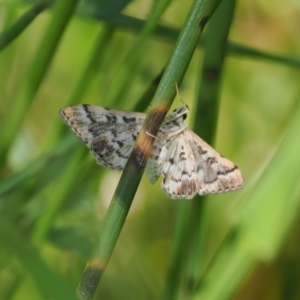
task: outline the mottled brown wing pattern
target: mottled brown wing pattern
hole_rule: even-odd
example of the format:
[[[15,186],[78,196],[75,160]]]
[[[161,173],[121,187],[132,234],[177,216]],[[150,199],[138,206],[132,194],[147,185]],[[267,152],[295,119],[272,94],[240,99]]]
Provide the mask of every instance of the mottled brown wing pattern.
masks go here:
[[[166,154],[161,156],[158,161],[160,165],[160,172],[163,177],[162,187],[169,196],[176,199],[181,198],[191,199],[197,194],[201,195],[221,193],[229,191],[233,191],[242,188],[244,181],[240,170],[230,161],[221,155],[194,133],[191,130],[187,129],[164,145],[166,149],[162,149],[162,153]]]
[[[135,141],[140,130],[142,123],[145,118],[145,114],[139,113],[129,113],[124,111],[114,110],[96,106],[88,105],[76,105],[62,109],[61,112],[62,117],[75,133],[88,147],[96,158],[98,162],[108,168],[122,170],[125,166],[128,159],[132,151]]]
[[[243,186],[243,178],[239,169],[230,161],[221,155],[193,132],[187,128],[183,122],[186,117],[188,108],[184,106],[175,110],[166,117],[159,131],[153,146],[152,152],[146,167],[146,174],[152,184],[162,175],[163,179],[162,186],[168,196],[174,199],[185,198],[190,199],[197,195],[213,194],[236,190]],[[125,166],[133,148],[136,139],[146,115],[141,113],[113,110],[101,107],[89,105],[76,105],[67,107],[61,110],[62,117],[75,133],[87,146],[100,164],[112,169],[122,170]]]

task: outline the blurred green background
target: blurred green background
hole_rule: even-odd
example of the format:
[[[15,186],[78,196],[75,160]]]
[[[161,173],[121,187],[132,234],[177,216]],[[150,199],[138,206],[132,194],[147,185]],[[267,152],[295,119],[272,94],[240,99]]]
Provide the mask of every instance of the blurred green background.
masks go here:
[[[45,1],[4,1],[0,2],[0,89],[1,93],[0,114],[0,299],[51,299],[56,296],[46,289],[75,290],[91,252],[103,218],[120,176],[119,172],[99,167],[88,150],[63,123],[58,113],[62,107],[78,102],[128,110],[147,108],[150,99],[143,96],[156,76],[160,74],[172,52],[176,39],[172,33],[179,32],[193,1],[170,1],[154,32],[142,39],[139,33],[151,10],[160,1],[80,1],[55,20],[52,6],[42,12],[26,27],[21,21],[20,34],[9,41],[7,33],[34,5],[44,5]],[[300,1],[281,1],[244,0],[236,3],[229,40],[244,46],[232,45],[228,48],[224,67],[215,148],[239,166],[245,178],[245,188],[238,192],[187,201],[169,199],[160,188],[160,180],[153,187],[144,177],[139,188],[122,232],[94,299],[300,299],[300,222],[299,218],[300,130],[299,98],[300,94],[300,42],[299,35]],[[193,112],[204,50],[200,45],[194,55],[180,89],[180,96],[191,109],[187,123],[192,124],[198,116]],[[196,228],[202,252],[191,254],[187,241],[196,234],[186,234],[184,229],[189,220],[188,213],[197,200],[201,203],[201,222],[201,228]],[[180,278],[173,281],[170,266],[176,264]],[[174,253],[180,253],[181,259],[178,265]],[[181,105],[180,99],[175,99],[174,108]],[[172,297],[166,291],[171,288],[175,291]],[[251,53],[253,49],[262,53]]]

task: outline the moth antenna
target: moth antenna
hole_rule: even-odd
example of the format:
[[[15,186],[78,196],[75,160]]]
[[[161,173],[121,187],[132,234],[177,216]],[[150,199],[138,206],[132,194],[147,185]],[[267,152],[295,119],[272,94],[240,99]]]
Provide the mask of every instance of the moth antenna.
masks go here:
[[[188,110],[190,110],[189,106],[184,102],[180,96],[179,90],[177,82],[175,82],[176,93],[178,98],[179,98],[179,99]]]

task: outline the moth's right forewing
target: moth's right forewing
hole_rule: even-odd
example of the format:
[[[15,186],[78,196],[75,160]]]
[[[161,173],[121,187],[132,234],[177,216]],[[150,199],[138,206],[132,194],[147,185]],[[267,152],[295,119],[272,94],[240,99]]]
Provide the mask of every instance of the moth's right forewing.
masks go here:
[[[90,148],[93,140],[100,132],[104,130],[103,125],[108,122],[106,116],[109,112],[107,109],[100,107],[89,105],[75,105],[73,106],[69,106],[64,108],[60,111],[61,115],[64,120],[71,128],[76,135]]]

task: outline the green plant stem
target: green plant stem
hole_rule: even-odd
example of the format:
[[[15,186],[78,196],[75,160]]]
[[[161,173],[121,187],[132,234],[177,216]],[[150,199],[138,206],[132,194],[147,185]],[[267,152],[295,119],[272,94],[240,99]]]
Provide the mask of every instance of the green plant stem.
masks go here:
[[[202,1],[194,1],[181,33],[176,44],[174,51],[167,65],[149,110],[133,151],[124,170],[108,210],[104,218],[103,224],[100,231],[94,256],[84,273],[78,289],[79,296],[83,299],[92,299],[102,275],[107,265],[124,223],[143,173],[146,162],[151,152],[154,139],[152,136],[157,134],[160,126],[175,95],[175,82],[180,83],[183,77],[198,43],[199,38],[206,23],[220,2],[221,1]]]
[[[197,95],[197,99],[195,103],[194,113],[197,117],[194,125],[193,130],[207,142],[210,144],[214,143],[218,118],[219,106],[219,102],[221,91],[221,84],[224,65],[224,61],[227,49],[226,48],[227,41],[234,14],[236,0],[224,0],[212,18],[204,38],[205,44],[205,49],[201,72],[198,81],[199,81]]]
[[[174,232],[170,254],[170,263],[166,277],[165,284],[161,299],[179,299],[182,292],[182,283],[187,275],[183,272],[186,270],[185,262],[189,259],[187,257],[189,253],[189,236],[186,234],[188,231],[189,220],[192,214],[191,209],[191,204],[188,202],[181,202],[178,209],[177,213],[176,222],[176,226]]]
[[[31,7],[24,15],[19,18],[15,24],[10,27],[7,31],[3,32],[0,36],[0,52],[14,40],[24,31],[30,23],[54,1],[51,0],[43,0]]]
[[[54,9],[54,14],[35,58],[34,62],[25,77],[15,97],[11,103],[9,110],[6,114],[6,117],[1,125],[5,130],[1,131],[0,136],[1,143],[0,152],[0,166],[2,166],[5,160],[10,147],[19,131],[28,110],[47,71],[63,33],[72,15],[78,0],[57,0]]]
[[[205,43],[205,51],[202,69],[201,73],[197,98],[193,110],[197,117],[194,126],[194,131],[205,140],[209,143],[213,142],[217,123],[217,118],[219,103],[219,95],[223,63],[226,51],[226,42],[233,16],[235,4],[235,0],[224,0],[218,8],[211,19],[204,39]],[[193,201],[180,208],[179,217],[176,227],[175,240],[173,244],[171,263],[172,263],[169,270],[163,299],[174,299],[180,295],[179,292],[190,295],[199,279],[201,267],[200,259],[203,248],[203,223],[202,213],[205,202],[204,196]],[[188,223],[184,224],[181,219],[188,220]],[[181,264],[182,260],[186,264]]]
[[[107,96],[107,102],[114,106],[120,98],[124,91],[132,81],[132,76],[127,75],[133,73],[135,68],[138,64],[145,51],[145,47],[146,47],[149,36],[153,33],[162,14],[164,13],[170,2],[170,0],[160,0],[154,2],[152,6],[152,10],[149,15],[149,16],[140,32],[138,37],[131,48],[130,52],[126,56],[121,66],[114,76],[113,82],[113,86],[110,87],[109,92]]]
[[[210,144],[214,144],[218,119],[220,94],[221,90],[223,69],[224,69],[224,61],[226,53],[226,45],[235,10],[236,0],[224,0],[221,4],[212,18],[207,30],[205,37],[205,52],[202,66],[200,87],[198,93],[195,110],[194,110],[197,117],[194,126],[194,131],[206,141]],[[187,282],[189,282],[189,287],[192,291],[200,278],[204,265],[203,253],[204,245],[204,238],[205,228],[203,220],[203,210],[205,206],[206,197],[198,197],[202,199],[197,199],[191,203],[192,207],[192,217],[191,217],[187,235],[189,235],[190,247],[190,253],[187,265]]]

